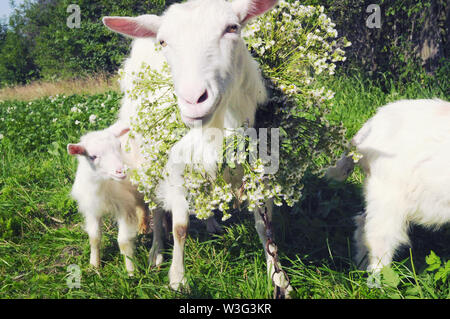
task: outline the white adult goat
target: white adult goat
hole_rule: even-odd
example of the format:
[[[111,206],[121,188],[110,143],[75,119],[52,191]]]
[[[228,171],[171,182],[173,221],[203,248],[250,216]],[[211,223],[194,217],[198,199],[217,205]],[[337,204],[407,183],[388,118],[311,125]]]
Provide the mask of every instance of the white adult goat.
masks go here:
[[[163,55],[156,51],[154,39],[150,38],[135,38],[132,43],[130,55],[125,61],[123,65],[122,74],[119,81],[121,89],[125,94],[121,101],[121,107],[119,113],[119,122],[131,126],[131,118],[136,115],[137,111],[142,104],[144,99],[151,101],[158,101],[158,98],[166,92],[165,90],[157,90],[146,96],[131,96],[129,92],[132,92],[135,87],[135,82],[140,80],[139,74],[142,70],[142,64],[150,65],[152,70],[161,72],[166,61]],[[139,151],[139,147],[142,142],[141,138],[139,134],[134,134],[134,137],[126,141],[130,146],[126,155],[126,163],[129,167],[136,168],[144,161]],[[154,265],[158,265],[164,260],[160,252],[163,247],[163,242],[161,234],[156,228],[156,234],[152,235],[154,239],[150,256],[150,263]],[[223,230],[214,217],[211,217],[206,220],[206,228],[209,233],[219,233]],[[159,221],[163,216],[163,212],[157,209],[154,213],[155,218]]]
[[[396,249],[401,245],[410,242],[407,234],[409,222],[435,228],[450,221],[450,103],[442,100],[427,100],[403,100],[381,107],[377,112],[359,131],[351,141],[362,156],[358,163],[366,173],[365,190],[366,212],[355,218],[357,228],[354,237],[357,247],[356,262],[365,266],[370,270],[377,271],[391,262]],[[329,170],[329,176],[342,180],[348,176],[353,166],[352,158],[344,156],[335,167]],[[362,262],[367,255],[368,261]]]
[[[237,128],[247,121],[252,127],[258,104],[264,103],[268,96],[257,64],[251,56],[240,34],[242,27],[251,19],[269,10],[276,4],[277,0],[236,0],[231,3],[224,0],[193,0],[184,3],[171,5],[162,16],[146,15],[135,17],[105,17],[102,22],[112,30],[136,38],[155,39],[162,48],[162,53],[170,67],[182,120],[193,129],[172,148],[166,168],[169,175],[159,187],[161,201],[165,209],[172,212],[174,237],[173,260],[169,271],[170,285],[174,290],[185,284],[184,255],[184,247],[189,219],[187,196],[182,175],[186,164],[180,158],[189,159],[197,163],[202,163],[209,174],[216,175],[218,155],[222,146],[222,138],[227,128]],[[263,221],[259,213],[266,208],[261,207],[254,212],[256,229],[264,246],[267,239]],[[150,66],[154,60],[157,70],[162,58],[153,49],[153,45],[148,45],[147,50],[140,53],[149,55]],[[273,276],[275,284],[289,291],[293,289],[281,271]],[[128,117],[134,115],[135,105],[122,105],[121,116]],[[274,261],[266,251],[267,265],[270,276],[274,273]],[[266,203],[268,214],[271,219],[272,203]],[[200,121],[202,126],[195,127],[195,123]],[[140,41],[140,45],[145,47],[144,43]],[[155,227],[159,227],[156,220]]]
[[[77,155],[78,163],[76,175],[71,194],[78,204],[79,208],[85,219],[85,229],[88,234],[90,243],[90,264],[97,268],[100,264],[101,218],[107,213],[111,213],[118,221],[118,240],[120,251],[124,256],[127,271],[132,275],[134,268],[132,261],[134,248],[134,239],[139,229],[147,226],[139,223],[145,222],[147,211],[142,195],[137,190],[126,178],[125,168],[123,162],[120,138],[130,130],[117,123],[104,130],[87,133],[83,136],[78,144],[68,144],[67,148],[69,155]]]

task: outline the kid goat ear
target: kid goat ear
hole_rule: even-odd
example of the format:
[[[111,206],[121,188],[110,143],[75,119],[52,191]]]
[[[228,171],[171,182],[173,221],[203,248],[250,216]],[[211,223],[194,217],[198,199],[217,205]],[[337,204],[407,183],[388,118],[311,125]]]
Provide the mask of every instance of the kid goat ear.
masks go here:
[[[79,144],[68,144],[67,146],[67,150],[70,156],[71,155],[84,155],[86,152],[85,148]]]
[[[130,127],[127,125],[126,125],[120,121],[118,121],[107,129],[108,130],[116,137],[118,138],[122,136],[130,131]]]

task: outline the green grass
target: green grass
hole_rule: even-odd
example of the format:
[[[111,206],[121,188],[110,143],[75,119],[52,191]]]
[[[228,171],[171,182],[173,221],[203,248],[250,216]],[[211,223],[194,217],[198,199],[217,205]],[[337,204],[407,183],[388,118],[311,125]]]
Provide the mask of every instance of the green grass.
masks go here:
[[[99,95],[59,97],[55,100],[43,99],[33,101],[32,105],[16,101],[5,101],[0,106],[0,132],[5,136],[0,143],[0,298],[272,298],[272,287],[266,275],[265,258],[249,213],[236,213],[224,225],[225,232],[220,235],[208,235],[204,223],[193,219],[186,245],[186,274],[190,288],[189,292],[175,292],[167,289],[172,243],[167,241],[164,263],[158,268],[149,268],[147,259],[152,235],[138,236],[135,262],[138,270],[133,278],[128,278],[116,241],[117,230],[111,218],[105,221],[102,245],[102,267],[98,272],[89,266],[89,246],[76,205],[69,196],[76,166],[75,159],[66,155],[65,144],[76,141],[86,130],[98,129],[112,122],[117,111],[118,95],[113,92]],[[382,273],[380,289],[368,286],[368,274],[356,268],[351,259],[353,248],[351,241],[353,230],[352,217],[363,209],[362,184],[364,177],[357,169],[346,183],[328,182],[314,176],[306,176],[303,202],[292,208],[283,207],[274,212],[274,228],[283,266],[289,275],[297,298],[450,298],[449,280],[444,277],[450,272],[448,240],[450,233],[448,226],[434,233],[416,226],[412,230],[412,248],[400,250],[393,265]],[[403,98],[448,97],[442,89],[416,83],[389,86],[383,90],[375,84],[360,77],[343,77],[324,83],[337,93],[330,117],[331,121],[342,121],[347,129],[347,137],[351,137],[380,105]],[[69,289],[66,282],[69,275],[67,268],[71,263],[81,267],[81,288]],[[80,103],[88,107],[81,113],[73,113],[68,110]],[[101,120],[87,125],[89,115],[95,113]],[[443,261],[428,257],[432,249]],[[56,116],[65,120],[63,124],[51,122]],[[6,113],[9,106],[18,106],[14,113]],[[38,116],[29,116],[30,110],[39,111]],[[74,124],[75,120],[82,122],[84,126]]]

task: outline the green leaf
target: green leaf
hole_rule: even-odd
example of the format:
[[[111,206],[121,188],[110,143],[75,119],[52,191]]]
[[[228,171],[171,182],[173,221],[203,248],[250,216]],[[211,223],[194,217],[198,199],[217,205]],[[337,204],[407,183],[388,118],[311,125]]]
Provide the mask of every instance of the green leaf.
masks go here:
[[[445,267],[438,268],[440,269],[436,272],[434,277],[436,281],[441,280],[442,282],[446,282],[447,279],[450,272],[450,261],[446,261]]]
[[[426,256],[425,260],[428,265],[429,265],[426,269],[426,271],[433,271],[440,268],[441,264],[441,260],[440,257],[435,254],[434,251],[431,250],[430,255]]]
[[[413,286],[415,287],[411,287],[406,290],[406,298],[420,298],[421,289],[417,286]]]
[[[381,272],[382,276],[382,283],[383,283],[388,286],[393,288],[397,287],[400,282],[399,276],[398,275],[392,268],[388,267],[384,267]]]

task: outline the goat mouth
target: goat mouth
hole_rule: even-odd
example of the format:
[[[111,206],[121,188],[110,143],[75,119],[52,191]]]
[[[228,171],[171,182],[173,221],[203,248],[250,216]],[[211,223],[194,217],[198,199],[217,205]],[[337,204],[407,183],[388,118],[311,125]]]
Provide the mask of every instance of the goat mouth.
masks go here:
[[[203,122],[200,124],[203,125],[207,124],[212,117],[212,116],[214,112],[210,112],[212,113],[205,114],[204,116],[198,117],[190,117],[183,115],[182,116],[184,121],[187,125],[191,125],[195,124],[195,122],[199,121]]]
[[[197,121],[201,121],[201,126],[208,124],[212,118],[221,102],[221,98],[219,98],[214,104],[211,108],[211,110],[207,113],[202,116],[198,117],[194,117],[186,116],[186,115],[182,113],[182,118],[185,123],[189,126],[193,126]]]
[[[112,179],[119,181],[120,181],[124,180],[127,176],[126,174],[120,175],[111,174]]]

